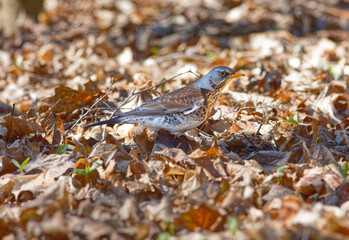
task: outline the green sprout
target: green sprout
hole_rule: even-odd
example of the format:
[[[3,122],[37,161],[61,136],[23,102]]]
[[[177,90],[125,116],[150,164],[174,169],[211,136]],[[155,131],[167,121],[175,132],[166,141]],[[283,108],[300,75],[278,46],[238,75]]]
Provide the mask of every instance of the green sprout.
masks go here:
[[[238,221],[236,217],[231,217],[228,221],[228,227],[233,236],[235,236],[238,228]]]
[[[173,236],[175,235],[175,228],[173,223],[171,222],[166,222],[167,227],[168,229],[168,231],[172,237]]]
[[[301,42],[299,41],[295,44],[294,49],[294,53],[297,54],[301,53],[303,47],[302,46]]]
[[[347,159],[344,163],[344,168],[341,167],[337,161],[333,161],[333,163],[337,168],[340,172],[343,177],[346,178],[347,178],[348,174],[349,166],[348,160]]]
[[[85,176],[86,180],[86,182],[89,182],[89,177],[91,173],[95,170],[97,170],[95,169],[103,164],[103,162],[102,160],[98,160],[94,162],[93,162],[90,167],[89,164],[87,164],[85,165],[85,169],[76,169],[75,168],[74,173],[78,175],[82,175]]]
[[[155,46],[152,46],[150,49],[150,50],[152,54],[152,55],[156,56],[159,55],[159,47]]]
[[[287,119],[282,121],[285,122],[295,125],[296,126],[300,125],[299,124],[298,117],[298,112],[296,111],[294,115],[293,119]]]
[[[24,168],[29,161],[30,161],[30,157],[29,157],[23,161],[21,165],[17,160],[13,159],[10,161],[19,169],[20,169],[22,176],[24,172]]]
[[[68,144],[63,144],[65,145],[61,145],[57,148],[56,153],[57,154],[62,154],[67,150],[68,146]]]
[[[328,71],[332,77],[336,80],[338,80],[340,76],[340,73],[334,69],[332,65],[329,65],[328,67]]]
[[[23,56],[22,55],[18,55],[16,58],[15,62],[15,66],[18,68],[20,68],[22,66],[23,60]]]
[[[173,223],[171,222],[165,222],[166,226],[167,226],[168,232],[164,232],[160,233],[157,237],[157,240],[167,240],[171,237],[169,236],[174,236],[175,234],[175,228]]]
[[[207,53],[206,51],[206,56],[212,59],[216,57],[216,54],[214,52],[210,51],[208,51]]]
[[[165,83],[166,79],[161,80],[164,81],[160,84],[160,88],[162,92],[163,92],[165,88],[165,85],[166,81]]]
[[[280,166],[277,170],[276,172],[278,173],[282,173],[286,167],[286,165],[282,165],[284,166]],[[276,179],[279,184],[280,182],[280,177],[276,177],[278,178]]]

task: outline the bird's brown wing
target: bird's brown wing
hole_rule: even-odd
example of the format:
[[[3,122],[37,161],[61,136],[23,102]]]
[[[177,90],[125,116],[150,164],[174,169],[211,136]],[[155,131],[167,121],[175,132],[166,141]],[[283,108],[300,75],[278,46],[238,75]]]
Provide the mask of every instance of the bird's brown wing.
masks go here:
[[[189,85],[183,88],[171,92],[153,100],[144,103],[140,106],[129,112],[127,114],[138,115],[158,115],[172,113],[182,112],[186,114],[196,110],[201,104],[203,102],[204,98],[200,90],[196,88]]]

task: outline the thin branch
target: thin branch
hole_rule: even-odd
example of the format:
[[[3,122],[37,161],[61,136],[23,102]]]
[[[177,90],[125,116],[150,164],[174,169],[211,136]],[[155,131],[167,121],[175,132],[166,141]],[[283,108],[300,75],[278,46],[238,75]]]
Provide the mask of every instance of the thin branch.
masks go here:
[[[71,128],[66,132],[63,138],[64,140],[71,131],[85,116],[92,111],[94,106],[96,105],[110,93],[112,87],[115,83],[117,80],[118,79],[114,76],[112,79],[112,82],[107,92],[101,97],[96,100],[92,105],[84,114],[80,115],[79,119],[75,122]]]

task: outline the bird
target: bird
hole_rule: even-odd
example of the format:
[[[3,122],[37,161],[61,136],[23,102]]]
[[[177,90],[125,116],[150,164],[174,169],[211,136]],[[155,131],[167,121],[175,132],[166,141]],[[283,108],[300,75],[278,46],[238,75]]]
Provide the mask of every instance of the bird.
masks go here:
[[[95,126],[106,124],[127,123],[143,126],[155,131],[162,129],[166,130],[172,133],[182,133],[197,127],[207,120],[215,103],[223,90],[228,84],[232,78],[237,77],[244,76],[244,74],[235,71],[231,68],[226,66],[216,66],[205,75],[199,79],[183,87],[146,102],[137,107],[132,110],[118,114],[114,117],[108,120],[98,122],[82,127],[85,129]]]

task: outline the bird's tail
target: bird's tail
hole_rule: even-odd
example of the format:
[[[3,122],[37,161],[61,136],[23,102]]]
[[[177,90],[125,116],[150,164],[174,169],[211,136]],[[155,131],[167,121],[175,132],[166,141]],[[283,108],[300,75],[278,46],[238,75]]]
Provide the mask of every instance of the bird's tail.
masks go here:
[[[107,124],[113,124],[121,122],[120,117],[117,117],[107,120],[94,123],[83,127],[85,129],[95,126]]]

